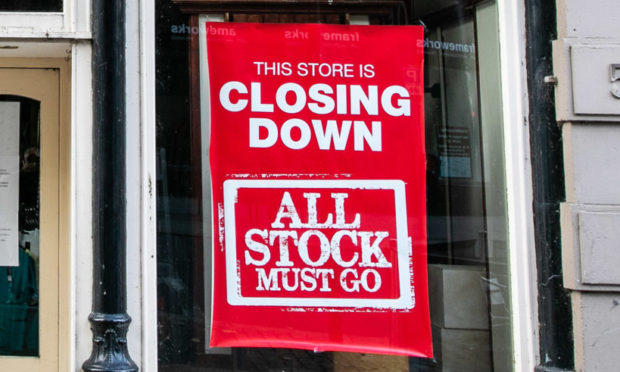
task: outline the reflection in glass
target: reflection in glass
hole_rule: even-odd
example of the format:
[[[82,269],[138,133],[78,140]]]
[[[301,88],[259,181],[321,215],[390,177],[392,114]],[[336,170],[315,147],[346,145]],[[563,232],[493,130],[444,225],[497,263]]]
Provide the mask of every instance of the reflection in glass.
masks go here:
[[[0,355],[37,356],[39,348],[38,285],[39,250],[39,184],[40,166],[39,143],[40,139],[39,124],[40,106],[39,102],[26,98],[14,96],[2,95],[0,99],[0,131],[3,136],[15,137],[14,152],[5,145],[0,150],[0,172],[4,169],[16,169],[16,172],[5,172],[0,177],[0,200],[4,204],[0,210],[0,247],[4,250],[0,268]],[[14,217],[11,207],[13,203],[18,214]],[[15,168],[10,167],[14,157]],[[18,173],[12,178],[11,173]]]
[[[512,338],[510,326],[509,279],[505,197],[503,132],[497,10],[495,1],[470,1],[422,0],[406,5],[407,17],[395,17],[370,23],[395,24],[405,22],[425,25],[425,123],[426,127],[429,293],[435,359],[421,359],[381,355],[342,353],[314,353],[305,350],[245,348],[211,350],[206,347],[209,316],[210,276],[208,272],[210,254],[202,242],[211,242],[211,234],[208,210],[203,210],[203,199],[209,201],[209,195],[202,195],[201,173],[207,171],[200,158],[200,113],[196,106],[197,71],[190,61],[196,56],[197,27],[170,0],[157,0],[157,87],[158,317],[159,371],[342,371],[373,370],[408,371],[510,371],[512,367]],[[288,15],[282,7],[279,14],[229,14],[229,22],[346,22],[346,17],[331,17],[321,13]]]
[[[3,0],[0,3],[0,11],[18,11],[41,12],[58,12],[62,11],[63,1],[61,0]]]

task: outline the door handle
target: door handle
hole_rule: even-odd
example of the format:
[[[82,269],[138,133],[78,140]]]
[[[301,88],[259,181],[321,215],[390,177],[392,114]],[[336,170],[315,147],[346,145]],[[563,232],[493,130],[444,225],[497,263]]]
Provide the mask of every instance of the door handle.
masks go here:
[[[620,81],[620,64],[611,64],[610,67],[610,81],[613,83]],[[611,93],[616,99],[620,99],[620,88],[617,84],[613,84],[611,89]]]

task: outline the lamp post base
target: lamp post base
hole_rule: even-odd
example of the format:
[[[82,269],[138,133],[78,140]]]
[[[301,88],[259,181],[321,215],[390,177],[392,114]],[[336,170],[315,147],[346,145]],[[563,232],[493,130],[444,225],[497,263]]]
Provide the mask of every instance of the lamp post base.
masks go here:
[[[82,367],[85,372],[138,372],[138,367],[131,359],[128,352],[126,335],[131,318],[126,314],[108,314],[93,312],[89,317],[93,334],[93,348],[92,353],[89,359],[85,361]]]

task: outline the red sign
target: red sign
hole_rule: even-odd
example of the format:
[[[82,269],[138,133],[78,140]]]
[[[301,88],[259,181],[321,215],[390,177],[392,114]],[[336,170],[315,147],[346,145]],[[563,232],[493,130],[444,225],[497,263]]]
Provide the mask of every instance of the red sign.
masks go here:
[[[212,321],[211,346],[291,347],[318,350],[369,352],[425,356],[432,356],[426,278],[425,153],[424,149],[422,28],[413,26],[360,26],[206,23],[210,108],[210,151],[214,228]]]

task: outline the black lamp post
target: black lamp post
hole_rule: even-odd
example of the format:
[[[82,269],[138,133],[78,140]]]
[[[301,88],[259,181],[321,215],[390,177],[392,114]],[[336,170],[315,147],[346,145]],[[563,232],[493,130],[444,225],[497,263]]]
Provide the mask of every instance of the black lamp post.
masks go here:
[[[93,57],[92,61],[93,83],[93,241],[94,259],[93,282],[93,310],[89,318],[93,335],[93,347],[91,356],[83,365],[84,371],[138,371],[137,365],[129,357],[126,334],[131,320],[126,311],[126,214],[125,135],[126,125],[125,98],[125,0],[92,0]]]

